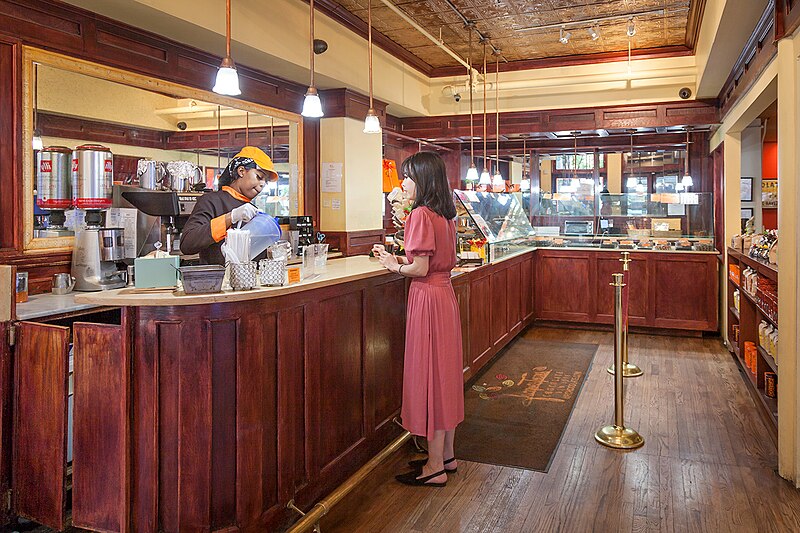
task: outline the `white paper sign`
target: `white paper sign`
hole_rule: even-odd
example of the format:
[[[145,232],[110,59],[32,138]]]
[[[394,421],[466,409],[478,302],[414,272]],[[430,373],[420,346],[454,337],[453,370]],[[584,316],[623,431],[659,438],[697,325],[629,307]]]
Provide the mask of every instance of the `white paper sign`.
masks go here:
[[[133,208],[112,208],[107,211],[106,220],[106,227],[119,227],[124,229],[124,252],[126,258],[136,258],[137,254],[136,246],[137,242],[137,209]]]
[[[342,189],[343,163],[325,162],[321,163],[322,179],[321,192],[328,193],[341,193]]]
[[[341,207],[341,201],[338,199],[333,199],[331,203],[331,209],[334,210],[339,210]]]

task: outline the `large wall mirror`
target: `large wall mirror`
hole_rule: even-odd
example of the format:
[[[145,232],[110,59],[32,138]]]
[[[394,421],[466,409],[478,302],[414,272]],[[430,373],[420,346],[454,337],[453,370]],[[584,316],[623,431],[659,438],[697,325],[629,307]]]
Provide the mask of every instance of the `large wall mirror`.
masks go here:
[[[192,192],[217,188],[216,178],[231,157],[246,145],[258,146],[272,157],[280,179],[267,185],[254,201],[262,210],[274,216],[303,215],[303,172],[302,121],[299,115],[151,78],[28,47],[23,52],[23,100],[25,108],[23,126],[24,249],[66,248],[72,246],[74,228],[81,226],[81,208],[92,207],[97,188],[83,181],[78,185],[73,177],[73,161],[79,158],[81,166],[99,151],[106,168],[98,169],[99,186],[112,170],[113,185],[155,188]]]

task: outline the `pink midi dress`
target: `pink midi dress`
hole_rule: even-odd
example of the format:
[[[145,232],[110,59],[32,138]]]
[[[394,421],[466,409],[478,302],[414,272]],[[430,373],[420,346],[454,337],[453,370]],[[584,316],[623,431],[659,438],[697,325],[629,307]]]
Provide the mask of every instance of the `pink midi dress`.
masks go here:
[[[426,207],[416,207],[408,217],[405,226],[405,246],[408,259],[413,263],[415,257],[430,256],[428,276],[412,279],[408,295],[404,366],[402,409],[401,413],[403,425],[412,434],[432,439],[436,430],[453,430],[464,418],[463,365],[461,328],[458,304],[450,281],[451,271],[456,263],[456,229],[454,220],[448,220]]]

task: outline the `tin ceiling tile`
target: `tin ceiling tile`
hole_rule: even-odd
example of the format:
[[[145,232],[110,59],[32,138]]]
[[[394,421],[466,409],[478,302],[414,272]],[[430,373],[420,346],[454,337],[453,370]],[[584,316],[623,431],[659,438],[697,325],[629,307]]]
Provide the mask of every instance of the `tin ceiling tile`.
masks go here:
[[[626,52],[628,47],[627,19],[598,21],[601,37],[595,41],[590,38],[588,30],[594,18],[615,17],[656,10],[665,12],[636,16],[634,20],[637,32],[631,40],[632,49],[646,49],[685,44],[690,3],[704,0],[421,0],[393,0],[394,5],[436,38],[441,38],[445,45],[464,58],[468,55],[468,32],[460,15],[475,22],[476,29],[489,38],[494,46],[501,49],[504,60],[513,61],[570,56],[603,52]],[[373,28],[435,68],[457,66],[458,62],[410,25],[380,0],[333,0],[340,6],[366,22],[368,1],[372,1]],[[559,42],[559,28],[523,29],[564,23],[572,36],[566,45]],[[475,40],[473,49],[476,63],[480,63],[481,46]]]

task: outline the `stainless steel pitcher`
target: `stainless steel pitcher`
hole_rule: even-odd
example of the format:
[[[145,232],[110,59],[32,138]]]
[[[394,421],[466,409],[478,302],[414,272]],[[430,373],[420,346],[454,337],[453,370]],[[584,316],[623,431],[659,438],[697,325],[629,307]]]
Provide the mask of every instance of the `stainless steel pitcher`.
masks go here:
[[[158,161],[144,159],[140,159],[137,164],[137,175],[140,187],[151,190],[158,190],[162,188],[163,181],[167,174],[164,164]]]

